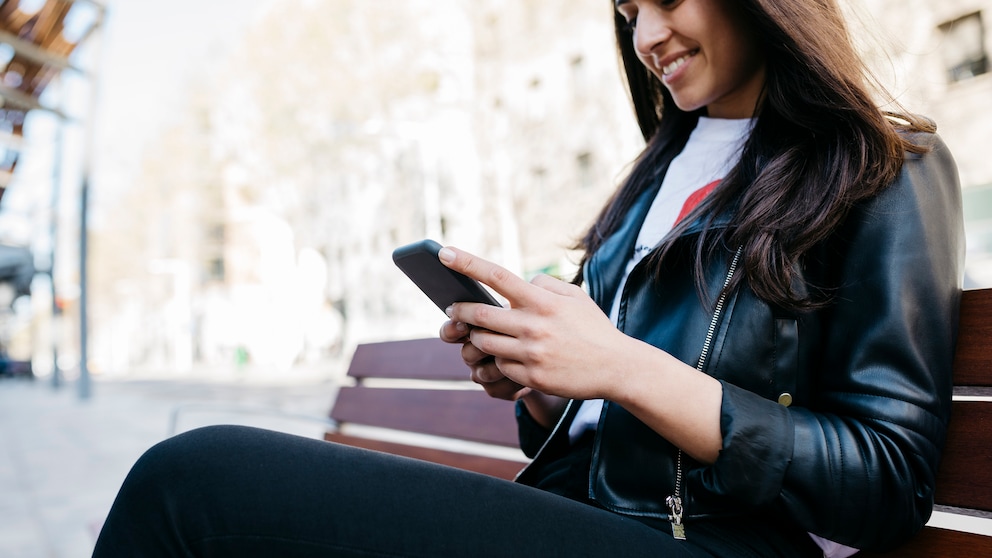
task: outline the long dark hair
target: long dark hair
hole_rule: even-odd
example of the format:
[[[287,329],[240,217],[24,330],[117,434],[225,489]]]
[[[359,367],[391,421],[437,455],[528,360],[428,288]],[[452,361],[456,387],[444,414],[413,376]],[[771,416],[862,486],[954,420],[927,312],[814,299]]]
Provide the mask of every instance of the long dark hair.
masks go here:
[[[933,123],[916,116],[883,112],[872,99],[869,73],[852,45],[845,21],[834,0],[733,0],[758,39],[766,64],[766,80],[754,127],[737,166],[725,177],[719,186],[665,238],[653,257],[653,265],[659,266],[679,234],[700,217],[708,224],[696,240],[695,276],[701,292],[705,262],[726,247],[742,249],[741,269],[728,289],[745,279],[757,296],[769,303],[797,311],[822,305],[826,299],[796,286],[796,266],[806,252],[836,229],[854,203],[878,194],[898,175],[906,151],[921,153],[927,150],[901,131],[934,132]],[[639,195],[658,183],[660,162],[682,147],[702,111],[688,113],[678,109],[664,85],[638,60],[625,18],[614,12],[617,45],[633,107],[646,146],[623,183],[577,246],[584,251],[583,264],[616,228]],[[733,215],[727,228],[710,228],[713,219],[724,212]],[[582,282],[581,270],[575,281]]]

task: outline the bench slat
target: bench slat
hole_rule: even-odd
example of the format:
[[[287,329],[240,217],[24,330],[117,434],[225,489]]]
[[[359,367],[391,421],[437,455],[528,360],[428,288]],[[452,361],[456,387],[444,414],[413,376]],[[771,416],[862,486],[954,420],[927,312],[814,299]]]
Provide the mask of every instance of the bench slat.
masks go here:
[[[992,386],[992,289],[964,290],[962,297],[959,327],[959,337],[956,349],[954,365],[954,385],[959,386],[978,386],[987,387]]]
[[[992,402],[982,401],[954,401],[947,440],[938,474],[935,496],[937,504],[962,508],[992,511],[992,503],[988,500],[992,491],[992,456]]]
[[[408,340],[362,344],[356,348],[349,367],[348,376],[358,379],[374,378],[403,379],[454,380],[465,381],[469,380],[469,370],[460,357],[461,345],[445,343],[436,338]]]
[[[513,447],[518,447],[514,410],[512,402],[492,398],[480,390],[442,390],[383,388],[369,388],[360,386],[341,388],[330,417],[340,423],[353,423]]]
[[[859,558],[955,558],[992,556],[992,537],[969,533],[930,527],[925,527],[918,535],[912,538],[909,542],[893,551],[882,553],[863,552],[855,555]]]
[[[391,442],[351,436],[337,433],[325,433],[325,440],[363,448],[422,460],[472,471],[510,480],[524,467],[524,463],[490,457],[478,456],[419,446],[414,446]]]

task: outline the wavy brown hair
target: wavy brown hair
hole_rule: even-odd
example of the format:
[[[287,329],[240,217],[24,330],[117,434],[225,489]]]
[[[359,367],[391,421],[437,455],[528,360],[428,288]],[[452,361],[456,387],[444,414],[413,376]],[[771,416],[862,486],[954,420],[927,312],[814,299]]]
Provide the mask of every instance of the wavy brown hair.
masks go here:
[[[827,299],[810,295],[806,286],[797,289],[797,267],[803,255],[838,227],[854,203],[876,195],[897,177],[906,151],[921,153],[928,149],[904,132],[934,132],[934,124],[917,116],[882,112],[869,92],[880,92],[851,42],[846,23],[834,0],[723,0],[735,2],[745,22],[753,28],[766,62],[766,84],[755,113],[756,121],[738,164],[709,196],[667,236],[651,258],[656,270],[671,248],[675,239],[700,218],[706,225],[696,241],[695,276],[701,293],[706,260],[726,252],[725,247],[742,248],[741,270],[727,289],[745,279],[757,296],[774,305],[797,311],[822,305]],[[637,198],[658,183],[666,162],[683,147],[703,110],[689,113],[679,110],[664,85],[637,59],[630,31],[623,17],[614,11],[617,46],[637,121],[647,144],[624,181],[577,246],[584,251],[583,264],[617,227]],[[711,227],[715,216],[725,213],[732,215],[728,228]]]

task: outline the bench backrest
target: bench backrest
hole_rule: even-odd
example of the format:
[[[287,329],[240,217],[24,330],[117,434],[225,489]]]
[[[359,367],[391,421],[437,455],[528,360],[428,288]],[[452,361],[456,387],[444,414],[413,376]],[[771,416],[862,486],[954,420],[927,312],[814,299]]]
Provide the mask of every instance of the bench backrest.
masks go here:
[[[341,432],[329,433],[324,438],[461,467],[511,479],[523,466],[523,454],[519,452],[513,406],[511,402],[491,398],[469,379],[469,371],[460,358],[460,346],[444,343],[435,338],[363,344],[357,347],[347,374],[357,385],[341,388],[331,411],[331,418],[343,426]],[[386,439],[374,440],[349,436],[344,430],[355,425],[432,436],[431,442],[455,440],[477,444],[460,446],[456,451],[445,451],[444,446],[427,448]],[[471,449],[486,450],[485,446],[497,446],[520,458],[510,460],[470,454]]]

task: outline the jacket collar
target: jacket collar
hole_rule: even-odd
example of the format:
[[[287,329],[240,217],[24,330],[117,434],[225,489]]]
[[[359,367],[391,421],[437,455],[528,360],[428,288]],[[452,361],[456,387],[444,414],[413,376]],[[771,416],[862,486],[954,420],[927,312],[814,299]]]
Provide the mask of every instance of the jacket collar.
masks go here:
[[[591,297],[599,304],[604,313],[609,314],[613,298],[612,293],[616,293],[624,273],[624,269],[633,251],[637,236],[660,185],[660,180],[658,185],[654,186],[640,196],[628,212],[620,228],[607,238],[586,264],[584,272]]]
[[[586,264],[584,272],[590,295],[598,303],[605,313],[609,313],[616,292],[624,275],[624,269],[633,252],[637,237],[652,203],[658,192],[662,180],[659,178],[658,183],[641,195],[629,210],[620,228],[608,238]],[[696,235],[706,228],[708,216],[701,215],[679,234],[680,238]],[[711,230],[728,227],[732,214],[728,211],[718,214],[709,225]],[[667,235],[661,242],[669,241]]]

